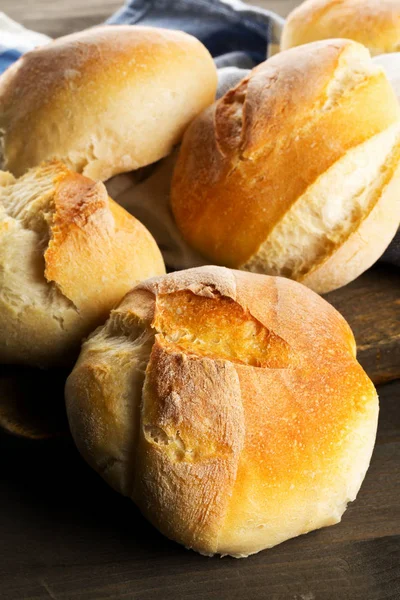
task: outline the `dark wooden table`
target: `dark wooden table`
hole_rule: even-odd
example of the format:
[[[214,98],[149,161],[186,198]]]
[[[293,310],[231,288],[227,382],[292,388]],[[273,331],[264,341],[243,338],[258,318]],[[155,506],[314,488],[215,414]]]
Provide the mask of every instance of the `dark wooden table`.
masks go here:
[[[68,435],[43,441],[26,440],[0,433],[0,448],[2,475],[0,482],[0,598],[7,600],[98,600],[123,598],[135,600],[226,600],[400,600],[400,381],[391,381],[400,376],[400,274],[392,269],[377,267],[344,289],[330,294],[327,298],[346,316],[356,333],[360,360],[375,382],[388,382],[379,386],[381,411],[377,442],[370,469],[358,498],[345,514],[341,524],[303,536],[244,560],[205,558],[188,551],[164,538],[145,521],[130,501],[119,496],[106,486],[81,460]],[[55,36],[96,24],[108,17],[121,4],[119,0],[2,0],[0,9],[30,28]],[[293,0],[266,0],[257,3],[285,15],[297,2]]]
[[[8,600],[34,599],[39,600],[97,600],[123,598],[134,600],[397,600],[400,596],[399,492],[400,416],[398,401],[400,381],[384,386],[380,392],[382,406],[378,438],[370,469],[358,498],[345,514],[341,524],[302,536],[246,559],[205,558],[168,541],[145,521],[130,501],[117,495],[84,464],[68,438],[41,442],[24,440],[0,435],[0,448],[2,459],[2,478],[0,484],[0,598]]]

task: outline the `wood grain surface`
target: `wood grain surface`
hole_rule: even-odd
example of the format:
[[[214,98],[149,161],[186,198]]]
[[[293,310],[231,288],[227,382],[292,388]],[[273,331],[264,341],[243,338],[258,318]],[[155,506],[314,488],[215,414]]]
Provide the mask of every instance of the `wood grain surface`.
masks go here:
[[[130,501],[119,496],[106,486],[81,460],[68,435],[38,441],[20,438],[0,432],[0,450],[2,473],[0,480],[0,598],[6,600],[107,600],[123,598],[133,600],[400,600],[400,380],[379,386],[381,410],[377,442],[370,469],[358,498],[348,509],[341,524],[300,537],[247,559],[208,559],[186,550],[164,538],[145,521]],[[400,376],[400,273],[382,265],[371,270],[347,287],[327,295],[327,299],[343,313],[355,331],[361,363],[376,382],[386,382]],[[1,0],[0,9],[26,26],[54,37],[100,23],[121,5],[119,0]],[[25,414],[36,437],[65,427],[62,411],[62,374],[18,370],[12,372],[3,367],[0,371],[0,396],[18,399],[18,415],[26,402]],[[299,2],[294,0],[260,0],[254,3],[285,15]],[[0,418],[18,420],[11,402]],[[35,407],[38,401],[47,415],[47,421],[38,420]]]
[[[400,273],[399,269],[380,264],[365,273],[352,283],[345,287],[325,295],[325,299],[338,309],[350,324],[356,338],[358,359],[375,384],[386,382],[400,377]]]
[[[0,451],[3,458],[0,488],[0,598],[6,600],[104,600],[125,598],[132,600],[398,600],[400,596],[400,412],[399,407],[400,381],[381,387],[381,410],[378,437],[370,468],[357,500],[349,507],[341,523],[297,538],[246,559],[206,558],[185,549],[163,537],[144,520],[131,501],[116,494],[83,463],[68,437],[55,440],[31,441],[0,434]]]

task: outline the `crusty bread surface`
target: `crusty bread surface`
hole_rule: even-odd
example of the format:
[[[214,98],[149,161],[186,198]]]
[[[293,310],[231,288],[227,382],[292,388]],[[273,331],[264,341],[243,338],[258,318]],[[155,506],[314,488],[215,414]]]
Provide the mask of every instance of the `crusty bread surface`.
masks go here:
[[[29,364],[42,366],[71,363],[78,354],[81,339],[107,318],[109,312],[135,283],[150,276],[165,273],[161,254],[153,238],[144,226],[108,197],[104,185],[73,172],[61,163],[54,161],[33,169],[17,180],[10,173],[0,172],[0,362]]]
[[[170,152],[191,120],[214,100],[217,80],[216,69],[209,53],[197,39],[182,32],[157,28],[118,25],[95,28],[63,37],[25,54],[0,77],[0,167],[18,176],[45,160],[56,158],[62,160],[72,169],[94,179],[105,180],[118,173],[130,171],[155,162]]]
[[[203,554],[229,554],[240,558],[314,529],[339,522],[348,502],[354,500],[367,470],[375,439],[379,402],[373,385],[356,360],[353,334],[344,319],[332,306],[301,284],[286,279],[236,271],[218,267],[202,267],[147,280],[134,288],[111,314],[109,320],[85,342],[78,361],[66,384],[66,406],[72,434],[83,457],[116,490],[133,499],[151,522],[167,536]]]
[[[246,78],[197,118],[187,130],[178,157],[171,188],[171,205],[178,227],[187,241],[207,258],[225,266],[274,275],[281,275],[305,282],[317,291],[326,292],[350,282],[378,259],[393,238],[400,220],[400,192],[398,175],[400,156],[400,113],[397,99],[381,67],[374,64],[365,47],[348,40],[330,40],[310,44],[281,53],[255,68]],[[373,217],[375,235],[370,241],[357,235]],[[333,261],[339,264],[339,256],[346,264],[336,278],[324,269]],[[320,273],[318,284],[312,286],[315,278],[307,276],[317,269]],[[343,254],[344,245],[350,250]]]
[[[369,49],[372,55],[394,52],[400,50],[400,0],[306,0],[292,11],[287,18],[282,32],[281,45],[282,50],[319,40],[334,38],[348,38],[363,44]]]

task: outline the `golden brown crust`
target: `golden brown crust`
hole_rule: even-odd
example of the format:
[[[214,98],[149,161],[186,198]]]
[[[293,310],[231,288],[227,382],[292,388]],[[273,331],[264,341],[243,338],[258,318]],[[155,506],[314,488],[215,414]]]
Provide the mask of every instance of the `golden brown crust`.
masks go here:
[[[398,165],[392,177],[383,188],[379,197],[371,210],[362,221],[357,229],[351,233],[341,246],[337,248],[321,262],[316,264],[300,281],[315,291],[322,294],[341,287],[354,279],[375,263],[384,252],[390,242],[396,234],[400,221],[400,200],[399,196],[400,180],[400,165]]]
[[[2,361],[44,365],[70,362],[77,353],[81,339],[107,318],[109,312],[132,286],[143,278],[164,272],[164,266],[160,251],[150,233],[133,217],[109,198],[103,185],[71,172],[61,163],[54,161],[29,172],[18,180],[5,180],[0,190],[0,340],[0,357]]]
[[[154,340],[154,334],[147,327],[148,323],[143,321],[134,314],[124,313],[118,309],[112,312],[109,320],[101,332],[96,332],[84,344],[84,349],[72,373],[68,378],[65,391],[66,397],[71,399],[69,406],[69,422],[79,450],[88,463],[102,475],[112,487],[128,497],[132,491],[134,473],[133,466],[139,434],[140,406],[134,399],[140,398],[147,365]],[[98,401],[92,402],[95,397]]]
[[[339,312],[313,292],[284,278],[259,275],[254,276],[242,271],[234,271],[238,289],[237,301],[251,313],[255,318],[281,338],[300,356],[305,356],[307,361],[311,362],[316,351],[328,362],[334,361],[341,356],[340,351],[346,354],[350,354],[354,360],[356,356],[356,345],[354,336],[348,324]]]
[[[327,304],[310,293],[305,303],[304,289],[285,279],[274,278],[274,293],[280,304],[275,316],[270,310],[267,323],[302,357],[294,369],[250,369],[236,364],[242,395],[246,434],[236,481],[220,540],[220,551],[243,555],[280,542],[288,537],[339,521],[347,503],[355,497],[354,487],[360,483],[360,472],[368,465],[376,428],[377,402],[374,387],[355,359],[353,335],[344,320]],[[260,312],[265,306],[260,300],[270,289],[260,276],[250,290],[245,283],[248,276],[240,274],[238,284],[238,300],[246,299],[252,312],[262,318]],[[238,524],[248,522],[247,531],[240,531]]]
[[[55,186],[54,205],[54,213],[52,227],[52,245],[61,245],[74,225],[79,228],[86,226],[90,218],[97,211],[106,208],[107,202],[107,197],[104,193],[104,187],[100,184],[73,172],[55,176],[54,181]],[[76,200],[78,195],[81,199],[78,204]]]
[[[163,332],[164,337],[171,342],[178,351],[195,356],[226,360],[235,363],[266,368],[287,368],[295,365],[296,359],[287,343],[253,316],[248,310],[232,299],[221,296],[217,291],[210,297],[198,296],[186,290],[157,297],[156,312],[153,322],[154,329]],[[182,325],[184,321],[184,332],[179,336]]]
[[[72,169],[95,179],[105,180],[118,173],[132,170],[156,161],[170,152],[191,120],[214,100],[216,87],[216,70],[210,54],[198,40],[182,32],[153,28],[119,25],[95,28],[64,37],[26,54],[13,65],[0,79],[0,166],[18,175],[48,159],[57,158],[64,161]]]
[[[373,55],[398,51],[400,46],[400,0],[306,0],[289,14],[282,33],[281,48],[283,50],[318,40],[341,37],[352,39],[367,46]]]
[[[45,274],[48,281],[54,281],[68,298],[83,311],[102,312],[105,318],[109,311],[135,283],[152,275],[164,272],[162,257],[151,235],[143,225],[108,197],[104,186],[72,172],[56,188],[54,197],[55,211],[51,231],[51,239],[45,254],[46,269]],[[132,242],[140,239],[140,245]]]
[[[187,290],[199,296],[213,297],[215,293],[236,300],[236,280],[231,270],[224,268],[212,266],[208,266],[203,268],[188,269],[172,273],[167,277],[158,277],[152,278],[139,284],[132,293],[136,294],[138,290],[148,291],[155,295],[163,295]]]
[[[148,366],[143,394],[140,434],[136,460],[136,472],[133,497],[146,516],[166,535],[205,554],[214,554],[218,549],[218,538],[236,476],[237,467],[244,440],[244,422],[239,381],[233,364],[229,362],[194,357],[179,353],[170,348],[159,337],[154,345]]]
[[[307,288],[289,280],[205,266],[143,282],[127,295],[104,328],[99,329],[84,346],[78,364],[68,380],[65,394],[72,434],[86,459],[113,486],[133,498],[147,517],[166,535],[204,554],[223,553],[243,556],[307,531],[338,522],[349,500],[354,500],[369,463],[375,436],[378,404],[374,387],[355,359],[354,336],[344,319],[330,305]],[[118,357],[124,347],[134,348],[147,366],[142,385],[132,389],[124,375],[118,384],[118,372],[125,362]],[[101,465],[107,463],[107,457],[129,446],[120,470],[104,471]],[[127,405],[137,410],[141,404],[140,422],[133,438],[131,422],[123,415]],[[115,382],[111,396],[101,378],[105,368]],[[258,359],[261,345],[268,359],[265,363]],[[97,380],[96,385],[86,383],[89,375]],[[149,333],[138,335],[137,324]]]
[[[335,165],[352,151],[399,122],[400,113],[396,97],[382,70],[375,68],[364,48],[349,40],[328,40],[293,49],[275,56],[253,70],[250,75],[195,120],[185,134],[174,173],[171,190],[171,205],[179,229],[190,244],[208,258],[230,267],[247,269],[275,228],[314,184]],[[276,274],[270,266],[265,260],[264,272]],[[309,222],[311,241],[313,223],[310,215]],[[382,231],[386,244],[390,242]]]

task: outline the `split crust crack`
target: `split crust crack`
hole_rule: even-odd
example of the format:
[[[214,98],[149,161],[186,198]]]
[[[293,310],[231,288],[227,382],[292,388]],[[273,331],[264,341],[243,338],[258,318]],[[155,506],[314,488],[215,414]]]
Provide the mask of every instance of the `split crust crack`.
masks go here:
[[[3,212],[3,221],[10,223],[4,229],[5,233],[11,227],[21,229],[21,235],[35,234],[36,238],[35,257],[37,252],[41,253],[41,274],[37,268],[37,274],[46,286],[46,295],[49,309],[58,310],[60,302],[78,313],[78,308],[74,303],[63,291],[57,282],[47,277],[46,271],[47,269],[46,256],[53,238],[53,230],[56,211],[55,200],[55,191],[58,181],[67,171],[65,166],[59,163],[48,163],[41,168],[39,174],[33,170],[16,180],[12,175],[4,177],[0,187],[0,213]],[[54,319],[63,330],[63,324],[55,313]],[[2,293],[7,294],[6,284]]]
[[[280,369],[290,368],[295,363],[294,354],[289,344],[254,317],[235,300],[215,293],[213,297],[198,296],[189,291],[181,291],[158,297],[156,301],[157,310],[153,325],[158,334],[171,349],[200,358],[209,358],[215,360],[225,360],[230,362],[254,367]]]

